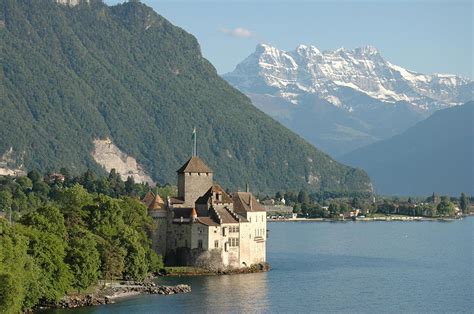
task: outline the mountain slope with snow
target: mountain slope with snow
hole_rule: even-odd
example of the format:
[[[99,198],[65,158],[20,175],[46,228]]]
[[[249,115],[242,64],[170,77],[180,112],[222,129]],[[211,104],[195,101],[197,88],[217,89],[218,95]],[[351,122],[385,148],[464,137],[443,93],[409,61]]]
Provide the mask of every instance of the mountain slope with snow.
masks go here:
[[[334,155],[339,155],[371,142],[387,138],[401,132],[428,116],[436,110],[464,103],[473,99],[473,81],[454,75],[446,74],[425,75],[404,69],[385,60],[376,48],[370,46],[349,50],[341,48],[333,51],[321,51],[313,46],[300,45],[293,51],[287,52],[265,44],[259,44],[254,52],[237,66],[233,72],[222,75],[225,79],[250,97],[255,105],[297,132],[317,146]],[[353,130],[353,125],[340,125],[336,122],[344,116],[360,125],[348,134],[336,131],[349,128]],[[309,125],[303,121],[308,120],[312,110],[314,119],[332,125],[324,128],[320,125]],[[340,110],[326,110],[322,115],[321,108],[329,104]],[[383,130],[376,126],[384,120]],[[328,133],[323,138],[319,133]],[[282,102],[287,103],[283,111]],[[349,134],[358,134],[355,138]]]
[[[302,93],[312,93],[320,96],[337,106],[343,105],[337,94],[340,87],[347,87],[365,94],[376,99],[391,103],[398,101],[405,101],[426,110],[430,110],[463,103],[471,99],[472,95],[465,95],[460,92],[463,86],[473,86],[470,80],[455,75],[445,74],[426,75],[407,70],[384,60],[376,48],[370,46],[348,50],[341,48],[334,51],[326,51],[322,52],[313,46],[300,45],[294,51],[286,52],[264,44],[259,44],[255,52],[238,65],[234,71],[223,76],[230,82],[244,91],[253,92],[261,91],[263,86],[268,87],[268,91],[273,90],[283,97],[294,103],[298,102],[298,96]]]

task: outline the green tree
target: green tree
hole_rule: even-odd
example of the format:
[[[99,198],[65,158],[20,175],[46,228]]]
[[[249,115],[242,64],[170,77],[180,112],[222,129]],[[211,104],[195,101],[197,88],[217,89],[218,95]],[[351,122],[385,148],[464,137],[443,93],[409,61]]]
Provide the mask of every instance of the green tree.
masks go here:
[[[332,203],[330,204],[328,209],[331,215],[335,215],[339,213],[340,212],[340,208],[338,203],[334,202],[330,202]]]
[[[62,239],[66,239],[66,230],[64,222],[64,218],[61,212],[57,207],[52,205],[47,205],[49,206],[42,207],[34,211],[23,216],[20,221],[23,225],[32,227],[38,230],[57,236]]]
[[[89,168],[79,179],[79,183],[88,191],[91,193],[96,192],[97,188],[96,180],[97,180],[96,174],[91,170]]]
[[[0,210],[2,210],[11,215],[12,206],[13,202],[13,197],[11,193],[11,192],[4,190],[5,191],[0,191]]]
[[[31,180],[33,184],[38,182],[42,181],[42,177],[39,171],[35,169],[34,169],[29,172],[28,171],[27,177]]]
[[[462,210],[463,214],[468,214],[469,212],[469,199],[466,195],[465,193],[461,193],[460,200],[460,209]]]
[[[50,188],[48,184],[43,181],[37,181],[33,183],[33,191],[38,195],[44,198],[46,198],[48,195],[50,191]]]
[[[449,199],[448,197],[443,196],[440,201],[437,207],[437,214],[441,216],[454,216],[455,212],[455,208],[453,204]]]
[[[296,214],[300,213],[301,209],[301,205],[299,204],[295,204],[293,207],[293,213],[298,213]]]
[[[99,277],[100,261],[100,256],[97,248],[97,244],[92,233],[86,230],[76,227],[69,233],[68,246],[66,250],[66,256],[65,260],[71,270],[72,278],[71,286],[79,291],[87,288],[97,283]]]
[[[128,195],[135,195],[137,194],[135,190],[135,181],[133,177],[132,176],[128,176],[126,181],[125,182],[124,186],[125,192]]]
[[[140,242],[140,238],[136,231],[130,228],[126,228],[124,231],[124,234],[122,238],[123,244],[127,251],[127,254],[125,258],[124,277],[135,280],[143,280],[148,273],[148,269],[149,261],[147,260],[146,251]]]
[[[300,203],[304,203],[309,204],[309,198],[307,192],[304,190],[300,190],[299,194],[298,195],[298,202]]]
[[[346,202],[342,202],[339,207],[339,208],[340,213],[346,213],[350,212],[351,208],[350,207]]]
[[[33,186],[33,183],[31,179],[25,176],[23,176],[16,179],[16,183],[18,183],[24,191],[31,190]]]
[[[39,230],[33,227],[19,226],[22,235],[28,238],[29,242],[28,247],[28,253],[33,259],[35,263],[39,267],[38,276],[39,292],[42,299],[48,302],[56,303],[63,297],[70,287],[71,279],[71,275],[68,266],[64,261],[65,257],[65,249],[66,245],[65,241],[58,236],[54,234]]]
[[[101,258],[101,271],[103,279],[108,280],[118,279],[122,279],[125,266],[125,258],[127,251],[117,243],[110,243],[107,241],[103,240],[98,244],[99,251]]]
[[[7,224],[4,220],[0,219],[0,313],[20,313],[22,309],[27,293],[27,285],[28,275],[36,279],[35,275],[30,273],[27,266],[30,258],[27,254],[27,239],[14,231],[13,227]]]
[[[365,206],[363,206],[363,203],[358,197],[354,197],[351,202],[351,206],[356,209],[361,209]]]

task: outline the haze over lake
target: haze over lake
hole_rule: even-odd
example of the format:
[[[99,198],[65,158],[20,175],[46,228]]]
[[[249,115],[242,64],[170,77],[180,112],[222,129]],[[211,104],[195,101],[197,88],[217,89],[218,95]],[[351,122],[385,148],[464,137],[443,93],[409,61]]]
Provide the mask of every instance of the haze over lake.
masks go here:
[[[192,287],[193,293],[173,296],[140,296],[127,299],[113,305],[73,310],[57,310],[49,313],[100,313],[209,312],[215,313],[232,312],[401,312],[469,312],[473,295],[473,217],[461,221],[447,222],[362,222],[330,223],[269,223],[268,260],[273,269],[267,273],[225,276],[158,278],[160,284],[189,283]]]

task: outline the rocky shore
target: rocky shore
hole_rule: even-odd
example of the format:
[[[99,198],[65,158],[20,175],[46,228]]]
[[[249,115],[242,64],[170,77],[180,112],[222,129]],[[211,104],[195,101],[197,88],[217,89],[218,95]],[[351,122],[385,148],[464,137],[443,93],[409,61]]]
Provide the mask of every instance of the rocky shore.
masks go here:
[[[116,299],[134,295],[147,294],[170,295],[185,293],[191,292],[191,287],[188,285],[182,284],[174,286],[161,286],[151,282],[147,282],[145,283],[135,283],[115,284],[102,288],[98,288],[94,293],[83,295],[74,295],[66,296],[57,304],[43,304],[40,308],[73,308],[109,304],[115,303]]]

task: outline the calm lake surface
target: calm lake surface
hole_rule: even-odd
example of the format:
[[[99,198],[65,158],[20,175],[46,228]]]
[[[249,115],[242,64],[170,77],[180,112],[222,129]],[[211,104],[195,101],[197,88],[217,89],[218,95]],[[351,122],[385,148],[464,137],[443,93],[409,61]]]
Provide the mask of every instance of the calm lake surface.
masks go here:
[[[164,278],[157,279],[159,284],[173,284],[184,283],[192,285],[192,293],[173,296],[138,296],[122,300],[117,304],[72,310],[57,310],[50,313],[132,313],[209,312],[214,313],[237,312],[255,313],[264,312],[433,312],[473,312],[474,292],[473,264],[474,254],[474,216],[461,221],[449,222],[348,222],[344,223],[276,222],[268,223],[269,237],[267,245],[267,258],[272,267],[269,273],[223,276]]]

